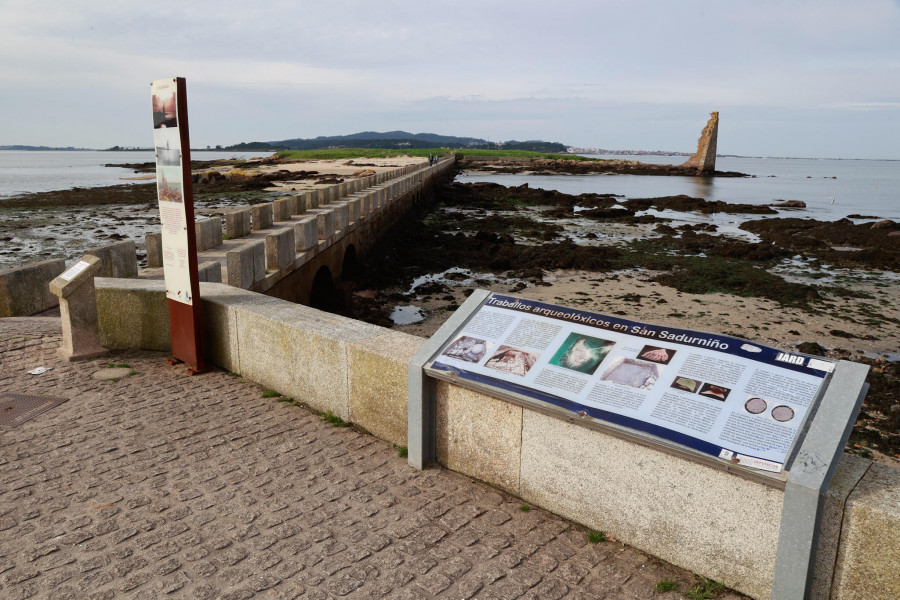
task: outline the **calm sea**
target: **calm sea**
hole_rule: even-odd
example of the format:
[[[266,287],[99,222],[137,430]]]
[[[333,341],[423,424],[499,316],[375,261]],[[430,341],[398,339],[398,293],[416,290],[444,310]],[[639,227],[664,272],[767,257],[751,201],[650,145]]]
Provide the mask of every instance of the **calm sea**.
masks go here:
[[[765,204],[787,200],[802,200],[808,205],[806,209],[782,211],[783,216],[809,217],[819,220],[836,220],[852,214],[857,214],[885,219],[900,220],[900,161],[872,160],[745,158],[717,158],[717,170],[734,171],[756,176],[751,178],[723,178],[619,175],[559,175],[545,176],[467,173],[457,177],[460,182],[487,181],[513,187],[527,182],[530,187],[556,190],[571,194],[591,193],[616,194],[629,198],[657,197],[683,194],[708,200],[732,203]],[[687,157],[651,156],[615,156],[603,155],[596,158],[618,158],[668,164],[680,164]]]
[[[807,209],[782,212],[787,215],[833,221],[854,214],[900,221],[900,161],[813,159],[747,158],[724,157],[717,160],[718,170],[736,171],[756,176],[751,178],[718,178],[617,175],[561,175],[545,176],[466,173],[457,177],[460,182],[489,181],[510,186],[527,183],[532,187],[557,190],[567,193],[612,193],[628,198],[668,196],[681,194],[732,203],[766,204],[786,200],[803,200]],[[0,151],[0,200],[25,193],[132,183],[141,184],[147,181],[130,182],[123,179],[137,175],[131,169],[103,166],[109,164],[153,162],[153,151],[106,152],[102,151]],[[192,158],[199,160],[254,157],[268,155],[260,152],[240,152],[194,151]],[[625,156],[620,158],[672,164],[683,162],[685,157],[651,156],[633,157]],[[720,222],[724,217],[709,217]],[[618,158],[607,155],[597,158]]]
[[[123,184],[145,184],[149,181],[126,181],[122,178],[137,176],[131,169],[103,166],[109,164],[152,162],[156,160],[152,150],[115,152],[99,151],[0,151],[0,200],[28,193],[70,189],[76,187],[96,187]],[[244,152],[196,151],[192,151],[192,159],[201,161],[234,158],[245,159],[260,156],[267,156],[272,153]]]

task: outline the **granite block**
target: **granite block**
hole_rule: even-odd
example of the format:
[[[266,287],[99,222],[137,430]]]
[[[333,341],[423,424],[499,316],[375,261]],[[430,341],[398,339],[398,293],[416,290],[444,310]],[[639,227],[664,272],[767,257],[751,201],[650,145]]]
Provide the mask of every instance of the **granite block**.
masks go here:
[[[619,540],[676,565],[702,575],[758,599],[769,599],[779,532],[783,491],[739,476],[571,422],[525,408],[522,427],[521,498],[597,530],[608,532]]]
[[[262,240],[245,244],[236,249],[226,253],[226,260],[228,279],[228,285],[244,289],[248,289],[255,283],[265,277],[266,244]]]
[[[282,229],[275,231],[266,235],[265,243],[266,253],[266,267],[273,270],[279,270],[287,267],[293,264],[295,257],[295,245],[294,230],[292,226],[291,228]]]
[[[318,226],[318,239],[328,241],[332,240],[335,233],[335,218],[333,210],[322,210],[316,215]]]
[[[136,249],[134,241],[129,239],[87,250],[84,254],[95,256],[101,259],[101,265],[97,276],[102,277],[133,278],[138,276]]]
[[[272,227],[274,220],[274,210],[273,205],[270,201],[269,203],[263,203],[252,206],[251,208],[252,230],[258,230],[267,229]]]
[[[234,239],[246,236],[252,231],[251,222],[251,209],[242,209],[233,211],[225,214],[225,233],[230,239]]]
[[[50,291],[59,297],[62,329],[62,343],[56,352],[67,361],[75,361],[93,358],[106,354],[108,350],[101,346],[99,340],[97,310],[94,278],[100,267],[101,260],[94,256],[86,255],[71,268],[49,283]]]
[[[222,225],[219,217],[213,217],[201,220],[195,222],[195,235],[197,252],[202,252],[218,246],[222,244],[223,238]]]
[[[383,335],[348,344],[348,364],[350,420],[364,428],[379,438],[400,446],[407,446],[407,404],[408,362],[425,342],[423,338],[385,329]]]
[[[61,259],[53,259],[28,264],[12,269],[0,270],[0,317],[30,316],[58,305],[58,297],[49,291],[49,283],[65,270],[65,261]]]
[[[163,265],[162,238],[162,234],[160,231],[155,233],[150,233],[145,235],[145,245],[148,268],[161,268]]]
[[[308,193],[301,193],[303,194],[298,194],[291,197],[292,204],[291,207],[292,214],[297,215],[301,215],[305,213],[307,208],[307,201],[306,197]]]
[[[222,283],[222,266],[217,260],[198,263],[198,282],[209,282]]]
[[[290,220],[294,203],[293,198],[281,198],[273,201],[273,216],[274,222],[280,222]]]
[[[304,217],[294,223],[294,228],[295,250],[302,253],[318,244],[318,220],[316,215]]]
[[[438,462],[448,468],[489,483],[518,495],[520,484],[519,470],[522,424],[522,407],[458,386],[439,381],[437,385],[436,420],[436,454]]]
[[[832,590],[832,597],[838,599],[892,600],[900,597],[900,489],[900,469],[892,466],[874,463],[869,468],[847,500],[845,509]]]
[[[171,340],[168,305],[166,297],[164,280],[125,279],[98,277],[94,279],[100,344],[108,349],[138,349],[167,351],[171,350]]]
[[[817,550],[813,585],[810,596],[811,600],[828,600],[831,596],[831,589],[845,507],[847,498],[865,474],[872,462],[854,455],[843,454],[826,494],[820,524],[820,533]]]

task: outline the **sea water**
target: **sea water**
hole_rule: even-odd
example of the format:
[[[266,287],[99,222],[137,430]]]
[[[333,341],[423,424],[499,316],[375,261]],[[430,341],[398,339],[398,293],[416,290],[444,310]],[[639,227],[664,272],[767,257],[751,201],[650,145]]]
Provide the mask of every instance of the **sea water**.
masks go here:
[[[85,188],[126,184],[145,184],[154,182],[145,180],[130,181],[125,178],[140,176],[131,169],[119,167],[106,167],[105,164],[148,163],[156,161],[153,150],[137,151],[15,151],[5,150],[0,152],[0,200],[29,193],[71,189],[77,187]],[[202,161],[237,158],[242,159],[271,155],[264,152],[196,151],[192,151],[192,159]]]
[[[707,200],[760,205],[798,199],[806,203],[806,209],[783,211],[781,215],[822,220],[837,220],[855,214],[871,218],[900,220],[900,160],[856,160],[719,157],[716,166],[717,170],[744,173],[753,177],[713,177],[604,174],[576,175],[534,175],[467,172],[456,177],[458,182],[492,182],[507,186],[517,186],[526,183],[533,188],[550,189],[573,195],[585,193],[616,194],[626,199],[681,195],[703,198]],[[686,160],[685,156],[590,156],[597,158],[617,158],[667,164],[678,164]],[[748,215],[739,220],[757,217]]]

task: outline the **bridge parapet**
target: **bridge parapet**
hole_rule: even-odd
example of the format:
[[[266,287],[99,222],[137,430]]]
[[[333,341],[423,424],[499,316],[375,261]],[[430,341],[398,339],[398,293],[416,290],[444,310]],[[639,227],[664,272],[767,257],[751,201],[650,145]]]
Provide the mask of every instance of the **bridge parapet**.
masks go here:
[[[334,278],[342,273],[345,256],[351,248],[354,256],[365,251],[417,202],[426,196],[436,178],[445,176],[452,171],[455,160],[452,156],[437,165],[415,164],[307,191],[225,214],[225,236],[221,235],[222,221],[217,217],[201,221],[205,238],[211,240],[215,237],[210,228],[219,228],[218,240],[197,246],[202,250],[198,258],[203,262],[215,261],[221,264],[222,281],[231,285],[299,302],[307,302],[314,275],[324,266]],[[162,276],[160,247],[158,260],[148,258],[148,264],[156,268],[145,269],[140,276],[147,278],[158,278]]]

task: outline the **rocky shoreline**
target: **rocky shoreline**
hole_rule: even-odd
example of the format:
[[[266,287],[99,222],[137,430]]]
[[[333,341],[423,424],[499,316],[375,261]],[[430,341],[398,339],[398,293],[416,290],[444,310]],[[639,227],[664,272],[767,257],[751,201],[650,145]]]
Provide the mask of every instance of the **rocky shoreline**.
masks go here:
[[[872,366],[870,391],[850,444],[850,451],[900,465],[900,306],[900,259],[896,242],[900,224],[880,221],[856,225],[846,220],[831,223],[780,217],[776,208],[709,203],[700,198],[676,197],[626,200],[603,194],[570,195],[522,186],[511,188],[489,183],[469,184],[452,183],[441,188],[435,207],[409,218],[401,229],[386,237],[369,257],[356,286],[351,315],[384,326],[393,326],[390,311],[395,306],[411,307],[405,314],[421,314],[422,320],[398,328],[419,335],[430,336],[476,287],[656,323],[725,333],[786,349],[865,362]],[[760,236],[756,242],[717,234],[714,225],[685,224],[640,212],[650,206],[685,212],[710,211],[774,215],[767,219],[745,221],[740,228]]]
[[[662,176],[698,176],[697,168],[679,165],[657,164],[617,159],[584,160],[524,159],[501,157],[482,157],[477,155],[477,150],[470,155],[462,155],[458,161],[459,167],[466,170],[491,173],[504,173],[544,175],[566,174],[595,174],[599,173]],[[704,173],[705,177],[753,177],[743,173],[728,171],[715,171],[711,173]]]

